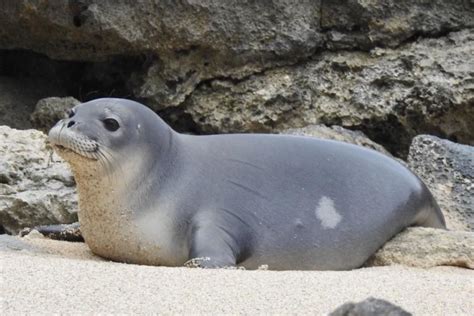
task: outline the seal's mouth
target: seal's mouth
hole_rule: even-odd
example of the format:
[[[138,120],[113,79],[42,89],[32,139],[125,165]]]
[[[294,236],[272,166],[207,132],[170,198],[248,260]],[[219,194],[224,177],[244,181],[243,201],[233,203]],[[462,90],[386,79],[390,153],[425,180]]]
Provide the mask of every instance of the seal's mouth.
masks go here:
[[[98,148],[92,151],[79,150],[70,148],[63,145],[58,144],[50,143],[54,149],[55,150],[60,153],[68,154],[73,154],[87,158],[93,160],[98,160]]]
[[[60,153],[64,153],[67,154],[72,153],[94,160],[98,160],[99,152],[99,144],[97,141],[93,140],[86,136],[74,131],[68,129],[64,129],[63,126],[54,126],[50,131],[48,135],[48,141],[53,147],[56,150]]]
[[[57,144],[52,144],[54,148],[59,150],[62,151],[71,151],[71,150],[61,145]]]
[[[82,156],[86,156],[82,154],[74,151],[74,150],[71,149],[62,145],[56,144],[54,144],[50,142],[48,143],[57,151],[64,153],[71,153],[76,154]]]

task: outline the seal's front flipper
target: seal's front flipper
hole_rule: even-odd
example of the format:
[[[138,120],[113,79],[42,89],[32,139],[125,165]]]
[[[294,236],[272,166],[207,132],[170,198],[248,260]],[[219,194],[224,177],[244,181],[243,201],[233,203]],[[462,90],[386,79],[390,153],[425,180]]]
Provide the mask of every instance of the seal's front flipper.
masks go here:
[[[201,227],[193,229],[189,259],[184,265],[188,267],[215,268],[234,267],[236,264],[236,255],[238,246],[230,234],[216,227]]]
[[[29,228],[23,229],[20,233],[21,236],[25,236],[32,230],[36,230],[45,236],[52,239],[59,240],[75,242],[84,242],[80,229],[80,226],[78,222],[70,224],[48,225],[35,226],[33,229]]]
[[[222,265],[218,262],[216,262],[209,257],[197,257],[189,260],[184,263],[184,266],[190,268],[220,268],[229,267],[229,265]]]

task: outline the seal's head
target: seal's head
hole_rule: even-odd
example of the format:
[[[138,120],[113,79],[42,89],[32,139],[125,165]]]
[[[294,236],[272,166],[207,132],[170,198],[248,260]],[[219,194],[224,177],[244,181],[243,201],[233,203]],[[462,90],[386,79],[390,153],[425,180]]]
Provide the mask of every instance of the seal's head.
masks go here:
[[[169,171],[176,157],[177,147],[176,133],[150,109],[140,103],[123,99],[103,98],[80,104],[73,108],[68,117],[58,122],[49,132],[48,139],[57,153],[65,159],[71,167],[77,184],[80,210],[78,214],[82,235],[93,252],[104,257],[120,261],[128,261],[132,253],[135,258],[145,258],[141,262],[145,262],[148,255],[144,254],[142,248],[155,253],[159,253],[156,247],[143,234],[136,230],[136,225],[147,228],[147,224],[137,224],[138,219],[148,210],[155,207],[154,202],[155,190],[161,186],[159,182],[164,173]],[[146,216],[144,222],[148,224]]]
[[[172,130],[151,110],[139,103],[125,99],[103,98],[84,103],[74,107],[66,118],[58,122],[49,132],[48,139],[60,156],[70,163],[76,175],[79,169],[89,168],[93,167],[95,172],[119,168],[123,170],[128,165],[138,165],[142,168],[147,168],[146,162],[152,162],[160,159],[163,151],[168,149]]]

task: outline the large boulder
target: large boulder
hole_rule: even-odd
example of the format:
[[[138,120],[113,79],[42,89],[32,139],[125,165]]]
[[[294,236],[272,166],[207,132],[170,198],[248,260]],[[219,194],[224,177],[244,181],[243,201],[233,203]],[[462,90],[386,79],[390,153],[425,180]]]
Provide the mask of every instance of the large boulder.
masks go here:
[[[394,47],[417,36],[441,36],[451,31],[472,27],[474,7],[470,1],[460,0],[447,1],[441,0],[428,1],[422,0],[329,1],[307,0],[297,2],[285,0],[242,2],[236,1],[157,1],[153,0],[121,1],[101,0],[51,1],[33,0],[28,1],[4,0],[0,12],[0,48],[30,50],[44,54],[54,59],[100,61],[117,56],[142,56],[143,69],[138,69],[138,80],[133,80],[135,97],[148,99],[155,109],[162,107],[180,105],[201,81],[219,77],[238,79],[270,68],[311,58],[314,53],[323,49],[358,49],[367,50],[376,46]]]
[[[470,232],[456,231],[450,231],[438,229],[418,227],[411,227],[396,236],[388,242],[370,258],[366,264],[368,266],[379,266],[399,264],[423,268],[428,268],[438,266],[456,266],[465,268],[474,269],[474,233]]]
[[[77,199],[74,180],[68,167],[45,143],[46,135],[41,132],[33,130],[20,131],[4,126],[0,126],[0,224],[4,231],[11,234],[17,234],[22,228],[45,224],[68,223],[77,221]]]
[[[408,163],[411,169],[426,183],[438,202],[445,216],[448,228],[452,229],[474,231],[474,147],[465,145],[458,144],[432,136],[426,135],[421,135],[414,138],[408,158]]]
[[[470,1],[457,0],[448,2],[441,0],[430,1],[418,0],[413,1],[381,0],[370,1],[358,0],[333,0],[331,1],[321,1],[321,28],[327,32],[328,38],[327,42],[330,49],[367,49],[377,46],[387,46],[394,47],[414,37],[423,36],[438,36],[443,35],[451,31],[469,27],[473,25],[474,4]]]
[[[453,138],[462,143],[474,144],[474,92],[472,85],[474,63],[472,59],[465,57],[474,55],[474,30],[466,30],[435,39],[424,39],[392,49],[374,49],[369,53],[353,51],[323,53],[314,60],[294,66],[282,67],[249,77],[243,80],[215,79],[199,86],[185,102],[185,112],[190,114],[203,132],[275,131],[315,124],[338,125],[364,131],[369,137],[400,156],[406,156],[412,137],[418,134],[427,132]]]
[[[136,85],[135,93],[138,97],[147,98],[157,107],[176,105],[202,80],[217,76],[230,75],[240,77],[280,63],[286,63],[310,56],[316,49],[323,46],[323,34],[319,33],[320,23],[319,19],[320,7],[317,2],[306,0],[295,5],[291,1],[283,0],[267,2],[163,1],[142,0],[134,1],[104,1],[100,0],[72,1],[55,0],[46,2],[38,0],[25,2],[9,0],[3,4],[0,13],[0,47],[31,50],[45,54],[54,59],[100,61],[119,55],[126,56],[144,56],[144,68]],[[465,23],[460,20],[454,24]]]

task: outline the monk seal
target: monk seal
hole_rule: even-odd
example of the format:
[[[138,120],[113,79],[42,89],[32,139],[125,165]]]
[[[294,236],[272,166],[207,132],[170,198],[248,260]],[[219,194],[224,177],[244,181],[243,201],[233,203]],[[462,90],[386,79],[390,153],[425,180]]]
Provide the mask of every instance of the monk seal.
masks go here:
[[[95,254],[116,261],[148,265],[181,266],[190,260],[204,268],[238,266],[253,269],[265,264],[272,270],[345,270],[359,267],[391,237],[410,225],[445,228],[444,219],[434,199],[422,181],[406,168],[391,158],[371,150],[342,142],[297,136],[258,134],[237,134],[196,136],[177,133],[154,112],[142,104],[125,99],[103,98],[77,105],[66,119],[59,121],[49,132],[49,141],[72,168],[77,184],[79,196],[79,220],[84,240]]]

